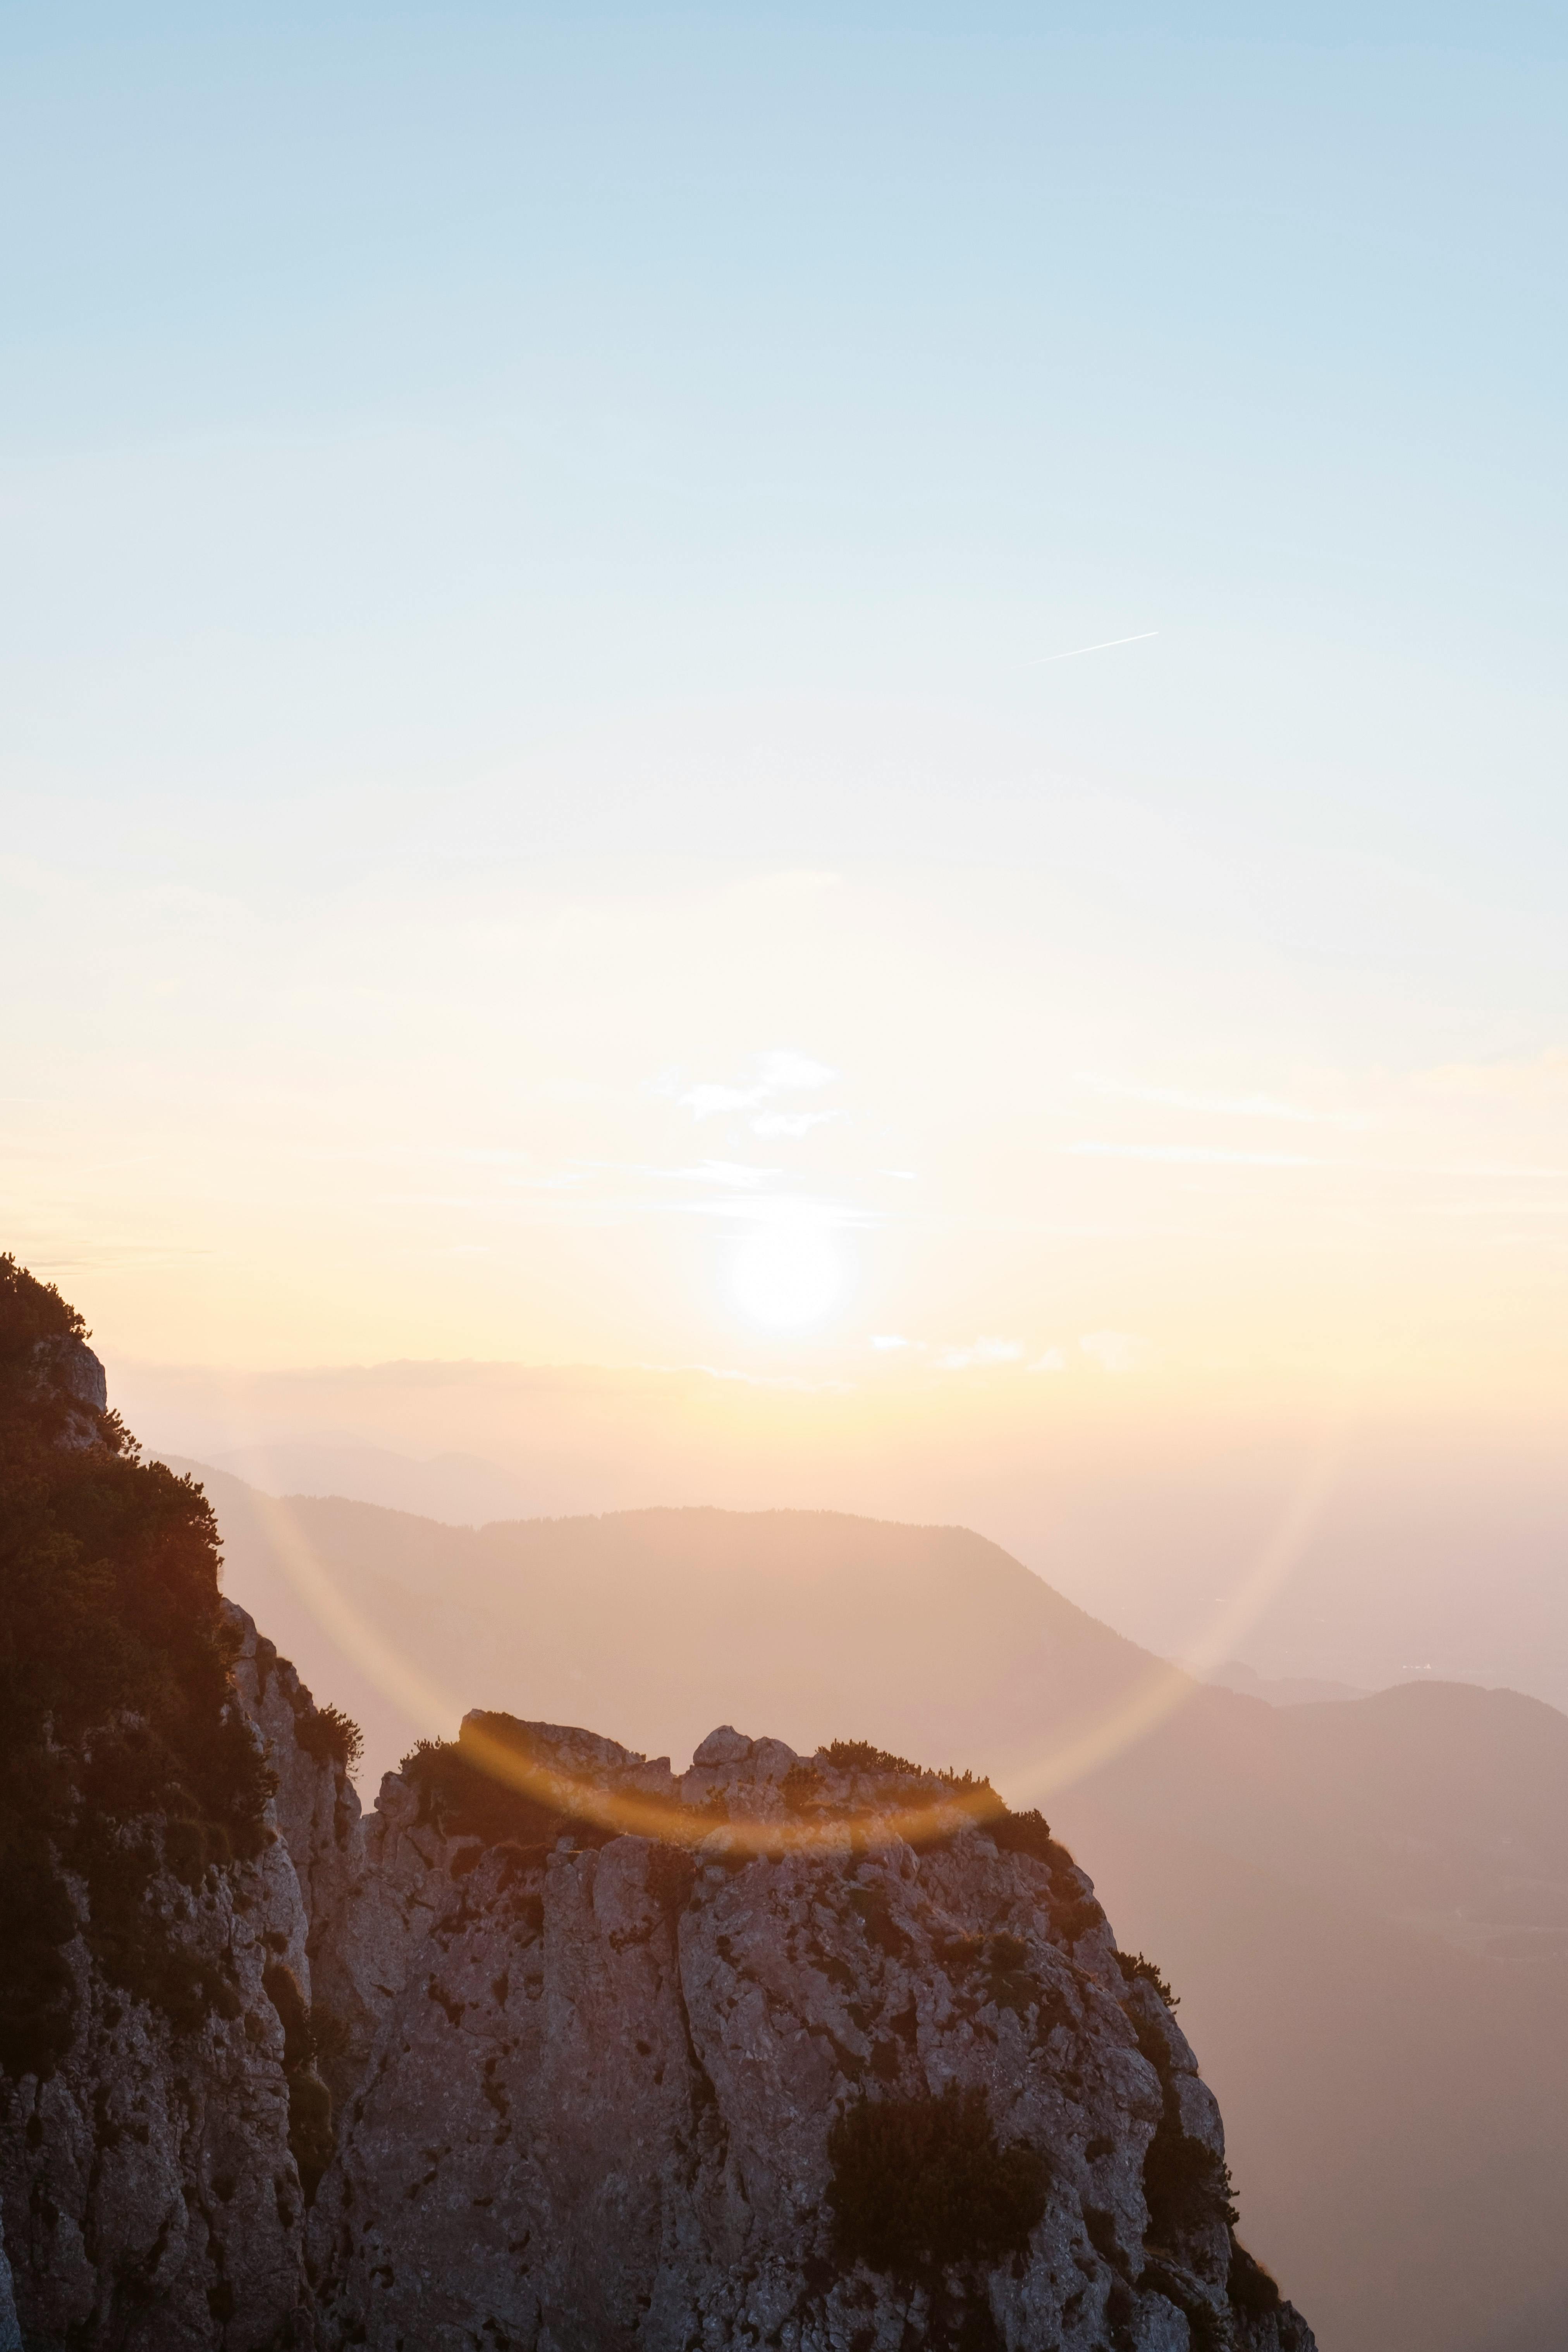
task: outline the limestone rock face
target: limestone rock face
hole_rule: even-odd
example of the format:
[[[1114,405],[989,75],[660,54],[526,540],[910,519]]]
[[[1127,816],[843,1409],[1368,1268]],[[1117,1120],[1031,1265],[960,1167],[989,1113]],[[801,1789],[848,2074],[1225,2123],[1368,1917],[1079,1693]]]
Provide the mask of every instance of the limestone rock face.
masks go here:
[[[235,1671],[236,1693],[279,1778],[261,1854],[190,1877],[167,1865],[153,1875],[149,1900],[188,1979],[184,2001],[143,1998],[105,1979],[79,1933],[64,1952],[77,1988],[77,2029],[63,2060],[46,2079],[0,2077],[0,2178],[8,2265],[0,2270],[0,2347],[114,2347],[128,2352],[177,2352],[223,2346],[226,2352],[274,2352],[316,2340],[303,2258],[306,2192],[331,2150],[322,2130],[328,2096],[310,2061],[311,1897],[326,1907],[360,1807],[346,1773],[312,1757],[298,1735],[316,1712],[290,1667],[274,1660],[243,1612],[229,1611],[242,1644]],[[87,1890],[67,1878],[68,1895],[82,1917]]]
[[[298,1880],[309,1935],[333,1916],[341,1900],[362,1807],[347,1770],[333,1769],[331,1758],[307,1745],[318,1710],[294,1667],[260,1634],[247,1612],[229,1601],[224,1613],[241,1643],[233,1671],[239,1701],[259,1736],[277,1783],[272,1814]]]
[[[301,2263],[305,2202],[290,2131],[296,2074],[289,2048],[290,1987],[308,2004],[307,1918],[288,1843],[278,1834],[260,1858],[208,1874],[199,1893],[166,1868],[154,1878],[151,1900],[207,1990],[183,2019],[105,1981],[79,1937],[65,1952],[78,1986],[78,2028],[63,2061],[47,2079],[0,2080],[0,2181],[21,2338],[26,2346],[230,2347],[237,2352],[310,2341]],[[0,2295],[0,2347],[5,2342],[4,2297]]]
[[[99,1442],[102,1416],[107,1412],[107,1380],[102,1361],[84,1340],[69,1333],[57,1333],[39,1339],[30,1352],[35,1389],[56,1399],[65,1409],[53,1442],[64,1451],[80,1451]]]
[[[773,2344],[801,2352],[910,2346],[1126,2347],[1131,2352],[1228,2346],[1305,2352],[1312,2338],[1288,2305],[1250,2310],[1234,2295],[1258,2274],[1233,2249],[1223,2192],[1221,2119],[1179,2028],[1150,1980],[1126,1978],[1089,1881],[1061,1851],[1014,1852],[972,1827],[936,1844],[750,1853],[738,1825],[784,1816],[792,1750],[724,1727],[701,1744],[679,1794],[728,1817],[693,1853],[634,1833],[545,1851],[443,1834],[412,1788],[390,1775],[368,1835],[354,1966],[374,2034],[309,2222],[322,2344],[581,2352]],[[951,2085],[982,2093],[1000,2146],[1019,2140],[1044,2154],[1050,2177],[1037,2223],[1006,2261],[884,2273],[848,2257],[836,2237],[831,2126],[866,2099],[918,2105]],[[813,1809],[825,1823],[941,1787],[835,1771],[813,1767]],[[668,1768],[545,1726],[529,1729],[576,1771],[591,1761],[606,1786],[647,1786]]]
[[[366,2012],[345,1962],[363,1906],[366,1840],[360,1800],[349,1774],[312,1735],[319,1710],[295,1669],[258,1630],[247,1612],[227,1602],[225,1612],[241,1640],[234,1671],[237,1696],[256,1729],[278,1783],[271,1814],[298,1886],[300,1932],[286,1954],[314,2018],[315,2065],[336,2092],[353,2077],[365,2042]]]
[[[1126,1972],[1089,1880],[1037,1822],[963,1823],[925,1845],[866,1838],[866,1814],[940,1801],[945,1784],[910,1770],[843,1769],[723,1727],[681,1775],[589,1732],[514,1725],[545,1761],[615,1799],[685,1810],[668,1838],[584,1820],[534,1843],[453,1822],[418,1774],[387,1776],[369,1817],[323,1747],[310,1694],[238,1611],[234,1688],[277,1779],[264,1853],[187,1882],[169,1868],[153,1884],[176,1949],[205,1975],[206,2006],[183,2021],[103,1982],[82,1940],[68,1948],[80,1998],[73,2045],[48,2079],[0,2080],[0,2188],[20,2328],[12,2326],[0,2273],[0,2346],[219,2352],[607,2352],[773,2345],[794,2352],[1312,2352],[1309,2329],[1234,2242],[1226,2202],[1221,2119],[1184,2036],[1149,1975]],[[1010,2249],[879,2265],[843,2242],[840,2121],[874,2104],[918,2116],[950,2090],[978,2095],[995,2151],[1036,2150],[1037,2201]],[[808,1818],[811,1849],[757,1853],[756,1832]]]

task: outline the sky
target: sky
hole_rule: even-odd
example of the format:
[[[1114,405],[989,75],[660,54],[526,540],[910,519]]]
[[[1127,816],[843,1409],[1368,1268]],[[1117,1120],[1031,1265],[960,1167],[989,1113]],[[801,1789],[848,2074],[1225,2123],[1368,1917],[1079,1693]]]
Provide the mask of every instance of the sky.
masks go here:
[[[1134,1429],[1169,1444],[1186,1408],[1440,1423],[1514,1414],[1555,1444],[1568,1318],[1568,829],[1562,675],[1563,28],[1546,9],[1051,6],[532,7],[79,7],[66,2],[0,20],[0,686],[7,710],[0,864],[0,1196],[7,1244],[82,1305],[111,1363],[272,1370],[409,1359],[683,1368],[879,1398],[988,1383],[1015,1423],[1135,1393]]]

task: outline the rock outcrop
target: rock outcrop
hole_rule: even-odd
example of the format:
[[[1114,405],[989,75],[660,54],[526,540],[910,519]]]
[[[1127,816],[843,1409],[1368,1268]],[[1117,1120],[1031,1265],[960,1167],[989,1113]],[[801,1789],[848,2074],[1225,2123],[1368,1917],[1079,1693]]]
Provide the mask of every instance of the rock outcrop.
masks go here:
[[[71,1872],[61,1872],[76,1929],[63,1948],[75,1994],[75,2031],[60,2060],[43,2075],[0,2076],[0,2179],[8,2271],[0,2283],[0,2348],[116,2346],[264,2352],[316,2342],[314,2311],[303,2268],[307,2197],[331,2155],[330,2095],[312,2062],[310,1887],[321,1880],[321,1830],[335,1853],[361,1810],[345,1770],[303,1746],[318,1713],[286,1664],[258,1673],[268,1647],[237,1610],[229,1616],[243,1640],[235,1681],[258,1744],[282,1767],[258,1855],[203,1870],[196,1885],[161,1854],[141,1898],[152,1928],[181,1963],[179,1976],[138,1997],[108,1973],[89,1943],[89,1889]],[[268,1682],[297,1699],[289,1712],[268,1704]]]
[[[325,2342],[394,2347],[659,2347],[701,2346],[1068,2347],[1310,2347],[1310,2333],[1233,2242],[1217,2107],[1150,1970],[1121,1957],[1088,1880],[1037,1820],[1003,1815],[914,1843],[866,1837],[860,1824],[945,1805],[949,1785],[890,1759],[799,1759],[778,1739],[752,1742],[725,1727],[682,1777],[599,1740],[589,1769],[601,1789],[657,1790],[716,1823],[695,1849],[599,1829],[542,1847],[473,1832],[418,1768],[384,1782],[359,1889],[359,1988],[377,2024],[310,2221],[309,2250]],[[917,2200],[921,2124],[962,2110],[979,2125],[980,2169],[1027,2150],[1036,2201],[999,2259],[980,2210],[960,2214],[944,2263],[912,2238],[878,2265],[852,2239],[856,2203]],[[515,1725],[520,1747],[579,1776],[584,1735]],[[758,1854],[752,1825],[798,1822],[805,1806],[818,1843]],[[904,2136],[881,2152],[835,2126],[879,2107]],[[956,2177],[942,2192],[962,2209],[967,2185]]]
[[[109,1980],[79,1931],[65,1948],[77,1991],[76,2026],[68,2049],[47,2076],[0,2081],[0,2169],[6,2241],[26,2346],[231,2347],[237,2352],[311,2342],[312,2325],[304,2281],[299,2013],[309,2010],[308,1920],[289,1849],[272,1821],[273,1839],[257,1859],[206,1871],[197,1891],[165,1866],[153,1873],[144,1899],[153,1919],[205,1990],[171,2008]],[[70,1885],[71,1898],[86,1911],[86,1890]]]
[[[985,1788],[848,1743],[804,1757],[723,1726],[681,1775],[584,1730],[473,1717],[456,1742],[421,1744],[364,1818],[349,1776],[353,1728],[313,1699],[247,1618],[200,1586],[211,1527],[196,1489],[137,1466],[81,1357],[91,1352],[29,1295],[7,1395],[20,1418],[13,1494],[31,1532],[7,1591],[46,1558],[105,1591],[74,1529],[149,1528],[134,1574],[184,1580],[200,1701],[115,1706],[100,1727],[45,1710],[5,1752],[12,1811],[24,1769],[52,1778],[50,1805],[16,1846],[27,1963],[0,1983],[0,2187],[10,2280],[0,2263],[0,2349],[213,2352],[687,2352],[747,2345],[814,2352],[1310,2352],[1310,2332],[1235,2239],[1220,2118],[1153,1967],[1120,1952],[1089,1882],[1037,1815],[1012,1815]],[[132,1641],[174,1618],[141,1612],[132,1568],[113,1589]],[[72,1658],[70,1612],[38,1636]]]

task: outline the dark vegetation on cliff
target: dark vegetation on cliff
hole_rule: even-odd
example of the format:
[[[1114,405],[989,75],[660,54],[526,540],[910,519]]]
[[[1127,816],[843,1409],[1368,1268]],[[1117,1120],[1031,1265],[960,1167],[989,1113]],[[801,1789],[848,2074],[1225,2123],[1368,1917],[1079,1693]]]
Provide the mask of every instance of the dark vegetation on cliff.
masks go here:
[[[836,2118],[826,2143],[834,2174],[829,2190],[837,2251],[844,2258],[910,2281],[954,2265],[990,2266],[1023,2250],[1045,2210],[1051,2169],[1042,2154],[1021,2141],[1000,2146],[984,2091],[950,2083],[938,2096],[865,2099]]]
[[[82,1318],[9,1256],[0,1257],[0,1865],[7,1893],[9,1932],[0,1947],[0,2064],[8,2074],[47,2074],[70,2040],[76,1988],[63,1951],[79,1924],[68,1874],[86,1887],[85,1938],[110,1982],[159,2004],[177,2022],[193,2021],[225,2000],[225,1988],[183,1958],[145,1900],[160,1864],[195,1886],[207,1866],[258,1851],[271,1780],[230,1691],[231,1639],[220,1616],[216,1524],[200,1487],[157,1464],[145,1464],[116,1416],[93,1403]]]
[[[455,1741],[419,1739],[399,1765],[401,1775],[419,1795],[420,1819],[450,1836],[478,1838],[485,1846],[513,1845],[526,1853],[549,1851],[564,1835],[582,1846],[602,1846],[616,1832],[554,1807],[501,1780],[479,1762],[467,1723]],[[516,1754],[524,1768],[540,1760],[526,1727],[508,1715],[488,1712],[471,1719],[489,1741]]]

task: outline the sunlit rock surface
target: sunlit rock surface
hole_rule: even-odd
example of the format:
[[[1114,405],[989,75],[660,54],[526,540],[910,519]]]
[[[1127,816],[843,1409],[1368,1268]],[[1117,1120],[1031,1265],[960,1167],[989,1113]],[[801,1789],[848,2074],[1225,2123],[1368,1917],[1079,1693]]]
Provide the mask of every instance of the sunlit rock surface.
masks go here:
[[[390,1775],[366,1832],[354,1932],[359,1996],[377,2018],[363,2080],[347,2103],[308,2233],[324,2341],[384,2347],[518,2346],[565,2352],[621,2346],[954,2347],[1310,2347],[1310,2334],[1292,2311],[1237,2308],[1230,2231],[1212,2182],[1224,2154],[1219,2115],[1179,2028],[1149,1981],[1127,1981],[1089,1881],[1058,1848],[1049,1859],[1005,1851],[976,1828],[918,1853],[901,1841],[874,1851],[750,1855],[721,1821],[783,1817],[791,1750],[723,1729],[703,1743],[679,1794],[714,1811],[717,1827],[694,1854],[637,1834],[545,1852],[444,1834],[406,1782]],[[895,2277],[846,2259],[835,2241],[828,2127],[859,2100],[940,2094],[950,2083],[983,2091],[1001,2144],[1022,2139],[1047,2158],[1046,2209],[1026,2244],[1003,2263]],[[822,1822],[942,1794],[938,1780],[831,1771],[818,1763],[813,1810]],[[1151,2218],[1144,2163],[1163,2116],[1198,2188],[1186,2207]],[[647,1788],[661,1768],[597,1742],[596,1771]],[[539,1741],[583,1770],[584,1738],[532,1727]]]

